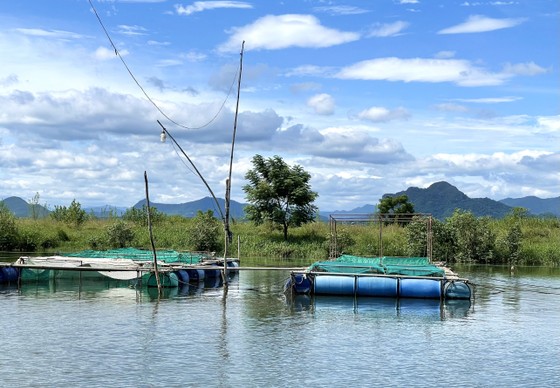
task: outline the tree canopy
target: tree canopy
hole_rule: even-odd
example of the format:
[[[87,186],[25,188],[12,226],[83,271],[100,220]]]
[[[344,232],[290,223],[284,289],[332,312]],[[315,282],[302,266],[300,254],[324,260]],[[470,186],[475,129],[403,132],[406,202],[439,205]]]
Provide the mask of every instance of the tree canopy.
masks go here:
[[[409,214],[414,213],[414,207],[406,194],[394,197],[388,196],[380,199],[378,206],[379,212],[385,214]]]
[[[271,222],[282,227],[284,240],[288,240],[288,227],[300,225],[313,221],[318,208],[313,203],[319,194],[312,191],[309,183],[311,176],[301,166],[297,165],[290,167],[279,155],[266,159],[260,155],[255,155],[252,160],[254,168],[248,171],[244,177],[250,182],[242,188],[249,203],[245,210],[248,219],[258,224],[266,222]]]

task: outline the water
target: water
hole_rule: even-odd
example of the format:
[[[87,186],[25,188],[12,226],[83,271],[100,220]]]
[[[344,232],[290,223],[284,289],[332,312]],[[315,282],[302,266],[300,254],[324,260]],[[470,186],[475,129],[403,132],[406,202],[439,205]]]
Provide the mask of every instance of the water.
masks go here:
[[[232,280],[228,289],[195,287],[173,291],[159,299],[146,289],[137,290],[106,282],[63,282],[0,288],[1,333],[0,387],[70,386],[75,387],[246,387],[430,386],[455,385],[470,387],[543,387],[556,385],[560,378],[560,269],[521,269],[513,275],[503,268],[491,267],[460,268],[460,274],[477,284],[475,299],[471,302],[459,301],[444,303],[429,301],[370,299],[355,300],[343,297],[299,297],[292,301],[283,297],[282,288],[289,271],[274,270],[242,271]]]

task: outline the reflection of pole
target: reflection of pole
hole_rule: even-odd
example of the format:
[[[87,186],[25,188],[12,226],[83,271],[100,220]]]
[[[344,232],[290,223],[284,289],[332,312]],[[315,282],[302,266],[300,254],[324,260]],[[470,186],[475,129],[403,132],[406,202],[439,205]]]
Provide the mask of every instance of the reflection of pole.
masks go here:
[[[155,274],[158,290],[158,295],[161,295],[162,289],[159,276],[158,270],[156,250],[154,242],[152,229],[151,218],[151,214],[149,198],[148,185],[148,180],[146,171],[144,172],[145,184],[146,199],[147,213],[149,233],[150,240],[153,253],[154,263],[154,276]]]

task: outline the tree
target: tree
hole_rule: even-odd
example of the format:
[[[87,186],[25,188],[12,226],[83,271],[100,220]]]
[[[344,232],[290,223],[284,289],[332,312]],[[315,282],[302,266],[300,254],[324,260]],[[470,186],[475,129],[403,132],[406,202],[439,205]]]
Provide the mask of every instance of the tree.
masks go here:
[[[19,237],[19,233],[18,228],[16,224],[16,218],[14,214],[10,211],[3,201],[0,201],[0,251],[8,251],[13,249],[16,247]]]
[[[55,220],[60,222],[64,222],[70,225],[75,225],[73,226],[80,227],[88,219],[88,215],[86,211],[81,208],[81,204],[74,199],[69,207],[63,206],[55,206],[54,212],[51,212],[51,217]]]
[[[378,206],[378,210],[380,214],[386,214],[388,219],[398,220],[399,215],[403,215],[410,214],[414,213],[414,206],[409,200],[407,194],[402,195],[393,197],[389,196],[386,196],[380,199]]]
[[[405,194],[396,197],[386,196],[380,199],[378,207],[379,212],[385,214],[409,214],[414,213],[414,208],[413,204],[409,202],[409,197]]]
[[[266,159],[259,155],[255,155],[252,160],[254,168],[248,171],[244,177],[250,182],[243,187],[249,205],[245,209],[247,217],[258,225],[268,221],[282,227],[284,240],[288,239],[288,228],[292,226],[297,227],[314,220],[315,214],[318,209],[313,203],[319,194],[312,191],[309,183],[311,176],[299,164],[291,167],[279,156]]]
[[[213,252],[219,249],[220,228],[221,224],[214,216],[213,210],[208,210],[204,213],[199,210],[194,218],[193,218],[191,226],[188,231],[189,233],[189,241],[194,250],[199,251],[204,251]]]

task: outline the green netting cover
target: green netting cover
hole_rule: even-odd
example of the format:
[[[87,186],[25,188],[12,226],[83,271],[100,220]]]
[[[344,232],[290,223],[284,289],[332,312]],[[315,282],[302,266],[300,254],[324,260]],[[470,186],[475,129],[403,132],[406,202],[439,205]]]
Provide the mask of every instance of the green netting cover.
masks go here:
[[[334,260],[318,262],[313,263],[308,269],[308,271],[358,274],[365,273],[393,275],[418,276],[444,277],[446,271],[430,263],[429,258],[423,257],[364,257],[349,255],[343,255]]]
[[[78,252],[61,254],[63,256],[70,257],[93,258],[99,258],[130,259],[140,261],[153,261],[153,251],[149,250],[144,250],[133,248],[119,248],[121,249],[105,250],[86,250]],[[208,255],[200,252],[179,252],[171,250],[157,250],[156,254],[158,261],[162,261],[168,263],[174,263],[176,262],[192,264],[198,263],[204,259],[208,258]]]

